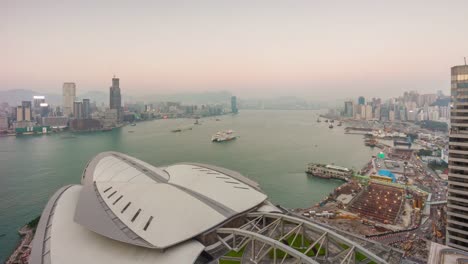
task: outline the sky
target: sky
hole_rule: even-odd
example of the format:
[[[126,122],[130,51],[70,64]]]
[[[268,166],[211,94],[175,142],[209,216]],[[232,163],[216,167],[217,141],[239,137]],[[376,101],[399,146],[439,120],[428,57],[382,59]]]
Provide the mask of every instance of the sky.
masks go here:
[[[463,64],[463,57],[468,55],[468,1],[398,1],[333,1],[274,1],[226,1],[220,0],[172,1],[47,1],[0,0],[0,90],[27,89],[60,94],[63,82],[76,82],[78,93],[89,91],[108,91],[113,75],[119,76],[123,93],[135,95],[226,90],[243,97],[298,96],[306,98],[350,98],[359,96],[380,97],[396,96],[408,90],[416,90],[422,93],[433,93],[439,90],[450,92],[450,66]]]

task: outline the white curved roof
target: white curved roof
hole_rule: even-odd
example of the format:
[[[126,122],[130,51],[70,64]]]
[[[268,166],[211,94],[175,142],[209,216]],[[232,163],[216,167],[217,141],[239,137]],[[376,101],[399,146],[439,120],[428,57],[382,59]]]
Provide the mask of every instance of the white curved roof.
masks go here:
[[[135,264],[169,263],[193,263],[204,248],[203,245],[195,240],[188,241],[165,251],[160,251],[148,248],[135,246],[109,239],[93,232],[74,222],[73,217],[82,186],[72,186],[64,191],[56,203],[50,223],[47,223],[51,230],[47,232],[48,240],[48,246],[44,249],[49,251],[50,257],[49,262],[39,262],[35,259],[30,263],[67,263],[71,264],[94,263]]]
[[[142,246],[158,248],[166,248],[182,242],[207,231],[232,218],[259,205],[266,200],[267,196],[250,183],[244,183],[240,175],[230,175],[199,164],[179,164],[160,169],[141,161],[123,154],[114,152],[107,152],[100,154],[89,163],[82,178],[84,187],[76,210],[75,221],[102,235],[124,242]],[[107,214],[95,212],[101,207]],[[97,197],[93,200],[88,197],[93,194]]]

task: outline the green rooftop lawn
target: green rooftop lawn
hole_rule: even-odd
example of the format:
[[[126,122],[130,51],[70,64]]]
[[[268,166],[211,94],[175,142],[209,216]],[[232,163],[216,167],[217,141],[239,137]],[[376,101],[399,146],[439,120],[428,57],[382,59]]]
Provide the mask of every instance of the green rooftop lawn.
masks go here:
[[[357,251],[355,251],[355,259],[360,262],[364,260],[368,258],[363,254]],[[340,245],[343,249],[347,249],[350,247],[345,244],[340,244]],[[369,264],[377,264],[374,261],[370,261]]]
[[[302,239],[302,235],[298,234],[295,240],[294,239],[295,235],[295,234],[290,235],[285,241],[281,241],[285,244],[302,253],[306,251],[308,247],[314,243],[314,241],[309,241],[306,237],[304,240],[304,247],[301,247]],[[316,252],[319,250],[320,246],[318,243],[317,245],[315,245],[313,249],[309,251],[306,255],[311,257],[316,255]],[[281,250],[277,249],[276,250],[276,256],[280,258],[284,257],[286,253]],[[319,252],[318,256],[322,256],[326,254],[325,248],[322,247]],[[274,254],[274,250],[272,249],[269,253],[269,257],[273,258]]]

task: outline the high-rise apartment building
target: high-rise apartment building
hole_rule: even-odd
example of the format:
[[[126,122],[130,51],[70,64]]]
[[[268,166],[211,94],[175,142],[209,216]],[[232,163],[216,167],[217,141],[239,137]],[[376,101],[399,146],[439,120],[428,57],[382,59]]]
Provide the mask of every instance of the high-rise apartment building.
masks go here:
[[[9,127],[8,118],[6,114],[2,113],[0,113],[0,131],[7,130]]]
[[[450,119],[451,123],[449,146],[449,166],[448,183],[447,206],[447,223],[446,244],[452,247],[468,251],[468,65],[456,66],[451,68],[451,94],[452,106]]]
[[[118,122],[120,122],[122,117],[121,110],[122,110],[121,101],[121,91],[119,85],[119,78],[115,78],[115,75],[113,79],[112,77],[112,85],[110,88],[110,109],[114,109],[117,110],[117,118]]]
[[[31,105],[31,101],[24,101],[22,102],[21,103],[21,117],[22,115],[21,121],[31,121],[32,112]]]
[[[91,117],[91,108],[90,99],[83,99],[82,106],[82,115],[84,119],[90,119]]]
[[[231,107],[232,113],[238,113],[237,101],[237,97],[236,96],[232,96],[231,99]]]
[[[40,109],[41,106],[40,105],[44,103],[45,103],[45,96],[33,96],[33,107],[35,111]]]
[[[358,99],[358,104],[361,105],[365,105],[365,98],[362,96],[361,95]]]
[[[345,101],[345,105],[344,114],[346,117],[352,118],[354,115],[354,106],[353,101]]]
[[[17,122],[22,121],[23,121],[23,107],[21,106],[17,106],[16,109],[16,120]]]
[[[68,117],[68,116],[73,115],[73,110],[76,94],[76,87],[75,83],[64,83],[63,86],[63,101],[62,99],[63,107],[63,114]]]
[[[365,113],[365,118],[366,120],[370,120],[373,119],[373,109],[371,104],[368,104],[364,107],[366,107],[365,110],[366,108]]]
[[[82,119],[83,117],[83,102],[79,101],[75,101],[73,107],[74,118],[77,119]]]

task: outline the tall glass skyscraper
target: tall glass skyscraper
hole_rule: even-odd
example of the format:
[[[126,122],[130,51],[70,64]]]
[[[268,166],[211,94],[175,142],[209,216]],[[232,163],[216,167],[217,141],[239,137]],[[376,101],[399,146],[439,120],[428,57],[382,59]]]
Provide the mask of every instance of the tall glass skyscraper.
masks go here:
[[[110,88],[110,109],[116,109],[117,111],[117,118],[119,123],[122,119],[122,117],[121,108],[122,108],[121,103],[121,93],[119,85],[119,78],[115,78],[115,75],[113,79],[112,77],[112,85]]]
[[[231,109],[232,113],[238,113],[237,101],[237,97],[236,96],[232,96],[231,99]]]
[[[456,66],[451,68],[451,98],[452,102],[451,117],[451,124],[449,146],[449,170],[448,179],[447,212],[447,225],[446,244],[452,247],[468,251],[468,65]]]
[[[76,87],[75,83],[64,83],[63,86],[63,101],[62,99],[63,107],[63,112],[64,116],[69,116],[73,114],[73,110],[76,94]]]

